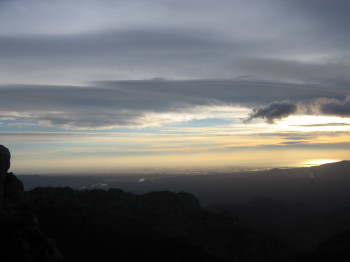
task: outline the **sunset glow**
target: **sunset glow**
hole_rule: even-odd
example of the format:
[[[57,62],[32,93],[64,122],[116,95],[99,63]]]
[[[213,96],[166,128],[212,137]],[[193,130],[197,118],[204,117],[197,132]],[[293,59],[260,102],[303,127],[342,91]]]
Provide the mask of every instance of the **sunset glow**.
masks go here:
[[[109,169],[131,166],[233,165],[296,166],[313,159],[348,159],[350,154],[350,47],[345,44],[350,32],[339,17],[345,9],[332,1],[332,12],[326,12],[322,4],[315,7],[307,1],[204,1],[198,9],[198,1],[160,1],[156,0],[124,2],[103,0],[99,1],[58,1],[54,3],[32,0],[0,1],[0,143],[10,148],[15,162],[13,171],[86,169],[85,166]],[[344,12],[344,21],[348,20],[348,13]]]
[[[304,162],[304,165],[307,166],[315,166],[329,163],[333,163],[339,161],[339,160],[323,159],[317,159],[315,160],[311,160]]]
[[[329,132],[346,131],[350,131],[350,119],[348,118],[335,117],[331,116],[307,115],[302,115],[300,116],[290,116],[282,120],[277,122],[276,127],[278,129],[283,129],[293,131],[307,132],[310,131],[322,131]]]

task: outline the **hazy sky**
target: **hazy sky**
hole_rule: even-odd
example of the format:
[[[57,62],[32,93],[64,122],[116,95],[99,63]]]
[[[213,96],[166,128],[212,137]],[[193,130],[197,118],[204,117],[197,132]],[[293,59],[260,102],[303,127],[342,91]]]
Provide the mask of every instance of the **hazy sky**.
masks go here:
[[[350,1],[346,0],[145,0],[124,1],[111,0],[0,0],[0,142],[12,150],[14,172],[34,172],[104,169],[132,166],[225,165],[298,165],[314,159],[349,159],[350,147]]]

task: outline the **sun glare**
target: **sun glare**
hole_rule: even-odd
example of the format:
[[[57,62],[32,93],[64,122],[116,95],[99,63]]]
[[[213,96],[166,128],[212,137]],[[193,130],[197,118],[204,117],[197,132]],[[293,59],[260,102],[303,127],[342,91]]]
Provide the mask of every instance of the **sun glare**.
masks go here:
[[[323,116],[319,116],[304,115],[300,116],[290,116],[287,118],[277,122],[276,127],[288,130],[295,131],[345,131],[350,130],[350,119],[343,118],[337,117]]]
[[[329,163],[333,163],[338,161],[340,160],[328,159],[317,159],[313,160],[310,160],[303,163],[306,166],[315,166]]]

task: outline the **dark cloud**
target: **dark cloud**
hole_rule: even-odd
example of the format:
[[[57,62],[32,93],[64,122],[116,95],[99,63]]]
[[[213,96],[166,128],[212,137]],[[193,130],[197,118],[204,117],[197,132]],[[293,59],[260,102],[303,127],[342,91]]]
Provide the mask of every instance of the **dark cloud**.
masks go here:
[[[297,115],[303,113],[314,115],[325,115],[343,117],[350,117],[350,96],[346,96],[344,99],[330,98],[322,97],[315,99],[311,102],[307,103],[293,102],[290,101],[274,102],[266,106],[261,106],[253,109],[249,115],[245,122],[248,122],[256,118],[260,118],[265,119],[267,123],[274,123],[274,121],[280,119],[285,118],[291,115]],[[349,124],[343,123],[327,123],[325,124],[303,125],[297,125],[300,126],[310,127],[321,126],[343,126]]]
[[[284,101],[280,102],[274,102],[266,106],[259,107],[253,109],[249,116],[244,122],[248,122],[254,119],[258,118],[265,119],[267,123],[273,124],[275,120],[276,120],[288,117],[288,116],[298,114],[305,112],[305,108],[303,105],[299,104],[289,101]]]
[[[170,113],[191,114],[196,114],[202,111],[201,107],[220,106],[233,105],[231,106],[252,107],[261,106],[272,101],[282,101],[289,98],[292,102],[288,102],[287,105],[271,104],[269,111],[255,111],[255,117],[262,117],[264,112],[268,115],[268,121],[282,117],[289,113],[295,113],[294,103],[301,101],[307,101],[320,97],[339,98],[344,97],[344,92],[319,89],[297,85],[268,82],[233,80],[186,80],[182,81],[155,79],[141,81],[110,81],[94,83],[90,86],[55,86],[33,85],[9,85],[0,87],[0,114],[3,119],[16,119],[35,122],[44,125],[68,128],[77,128],[92,129],[118,127],[130,127],[160,124],[161,122],[154,114]],[[274,113],[271,111],[273,106],[280,106],[279,111]]]
[[[257,118],[265,119],[267,123],[274,123],[274,121],[280,119],[285,118],[291,115],[297,115],[303,113],[313,114],[320,115],[326,115],[344,117],[350,117],[350,96],[346,96],[346,98],[342,100],[341,99],[320,97],[307,104],[288,101],[274,102],[265,106],[261,106],[253,109],[249,116],[243,121],[248,122]],[[349,125],[344,123],[326,123],[328,124],[304,125],[297,125],[300,126],[310,127],[321,126],[336,126]]]
[[[317,113],[327,115],[345,117],[350,117],[350,96],[347,96],[344,100],[325,98],[319,98],[315,100],[312,106],[313,110]]]

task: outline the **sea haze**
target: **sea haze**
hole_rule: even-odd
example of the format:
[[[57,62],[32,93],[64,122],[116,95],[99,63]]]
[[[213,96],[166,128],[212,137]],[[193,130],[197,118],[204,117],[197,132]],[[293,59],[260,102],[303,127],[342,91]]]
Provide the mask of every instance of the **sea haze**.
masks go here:
[[[350,177],[348,173],[350,166],[350,161],[339,162],[310,167],[265,169],[254,167],[186,168],[130,169],[110,174],[91,174],[87,175],[81,174],[53,175],[20,175],[19,177],[23,182],[27,191],[39,186],[44,187],[69,187],[80,190],[91,189],[103,189],[116,188],[139,194],[156,191],[188,192],[197,196],[203,206],[225,203],[242,203],[256,197],[267,197],[293,204],[298,203],[303,203],[317,207],[326,209],[338,207],[350,204]]]

